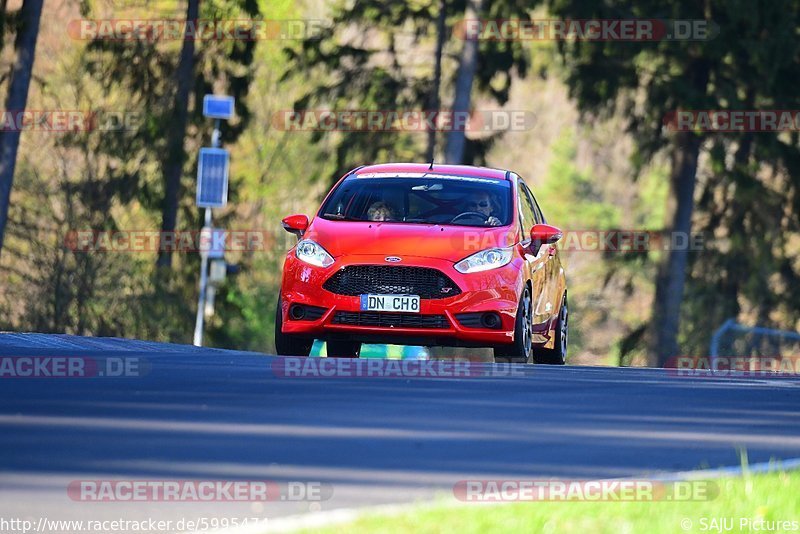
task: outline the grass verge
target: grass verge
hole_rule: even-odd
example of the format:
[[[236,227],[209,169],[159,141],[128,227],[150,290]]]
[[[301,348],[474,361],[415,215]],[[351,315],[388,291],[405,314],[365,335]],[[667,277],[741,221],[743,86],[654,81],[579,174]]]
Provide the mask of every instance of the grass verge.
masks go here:
[[[643,533],[710,532],[800,532],[800,470],[712,480],[706,483],[716,490],[710,498],[687,501],[666,500],[614,502],[556,501],[519,502],[490,505],[467,503],[452,505],[447,503],[412,508],[397,515],[365,515],[352,523],[335,525],[325,529],[306,532],[432,533],[453,532],[460,534],[497,532],[578,533]]]

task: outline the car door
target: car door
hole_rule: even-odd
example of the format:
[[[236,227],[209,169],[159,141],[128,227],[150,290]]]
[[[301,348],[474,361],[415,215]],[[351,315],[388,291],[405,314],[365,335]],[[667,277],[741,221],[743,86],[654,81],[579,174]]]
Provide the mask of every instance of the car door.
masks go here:
[[[547,281],[546,286],[546,290],[547,298],[545,306],[548,314],[555,316],[561,303],[560,300],[564,290],[563,277],[563,271],[557,246],[555,243],[541,247],[547,249],[546,264],[545,268]],[[534,212],[534,216],[538,223],[548,224],[531,190],[523,183],[526,192],[531,200]]]
[[[517,192],[522,235],[521,244],[525,252],[525,259],[530,269],[532,285],[533,320],[537,325],[546,322],[552,314],[548,308],[548,284],[547,267],[549,255],[547,246],[536,247],[530,237],[531,229],[537,222],[534,205],[523,181],[519,179],[517,183]]]

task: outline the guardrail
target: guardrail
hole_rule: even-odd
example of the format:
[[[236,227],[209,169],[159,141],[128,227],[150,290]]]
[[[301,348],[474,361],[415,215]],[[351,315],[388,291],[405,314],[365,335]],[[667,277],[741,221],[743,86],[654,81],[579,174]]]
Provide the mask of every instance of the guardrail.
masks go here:
[[[800,333],[756,326],[750,327],[736,323],[734,319],[728,319],[714,333],[711,340],[709,353],[713,362],[720,355],[729,356],[767,356],[800,355]],[[743,334],[737,339],[735,338],[736,334]]]

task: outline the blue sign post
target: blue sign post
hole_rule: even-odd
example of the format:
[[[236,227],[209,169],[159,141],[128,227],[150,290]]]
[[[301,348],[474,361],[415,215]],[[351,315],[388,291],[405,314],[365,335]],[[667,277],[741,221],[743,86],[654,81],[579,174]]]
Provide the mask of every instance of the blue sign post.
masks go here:
[[[198,160],[196,204],[205,210],[205,222],[202,232],[213,235],[212,220],[212,208],[223,208],[227,203],[230,158],[227,150],[220,148],[220,120],[228,120],[233,117],[235,98],[228,96],[206,95],[203,100],[203,115],[215,119],[212,137],[212,147],[200,149]],[[213,311],[215,284],[219,276],[215,276],[215,281],[209,288],[209,261],[224,263],[224,250],[220,258],[220,251],[210,254],[208,250],[201,249],[201,261],[200,284],[195,328],[193,342],[194,346],[202,346],[204,319],[207,312]]]
[[[203,104],[203,115],[208,118],[228,120],[232,118],[234,109],[234,98],[229,96],[204,95]]]
[[[227,150],[220,148],[200,148],[198,162],[196,204],[201,208],[223,208],[227,203],[229,163],[229,154]]]

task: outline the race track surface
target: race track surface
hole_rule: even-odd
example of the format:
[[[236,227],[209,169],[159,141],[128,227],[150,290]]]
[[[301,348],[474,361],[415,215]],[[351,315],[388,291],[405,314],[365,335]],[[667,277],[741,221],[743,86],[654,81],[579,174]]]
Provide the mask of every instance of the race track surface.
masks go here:
[[[0,357],[45,356],[83,357],[102,368],[106,357],[137,361],[140,377],[0,378],[0,515],[7,517],[99,518],[275,517],[317,510],[430,500],[437,496],[452,497],[454,483],[467,479],[582,478],[643,477],[665,471],[739,465],[739,450],[746,450],[750,462],[800,457],[800,380],[793,378],[758,378],[682,377],[661,369],[517,366],[494,377],[492,364],[474,365],[463,378],[343,377],[284,377],[286,359],[256,354],[133,341],[38,335],[0,334]],[[70,498],[67,489],[71,481],[94,480],[268,480],[284,484],[302,482],[321,485],[328,493],[325,500],[257,503],[84,502]]]

